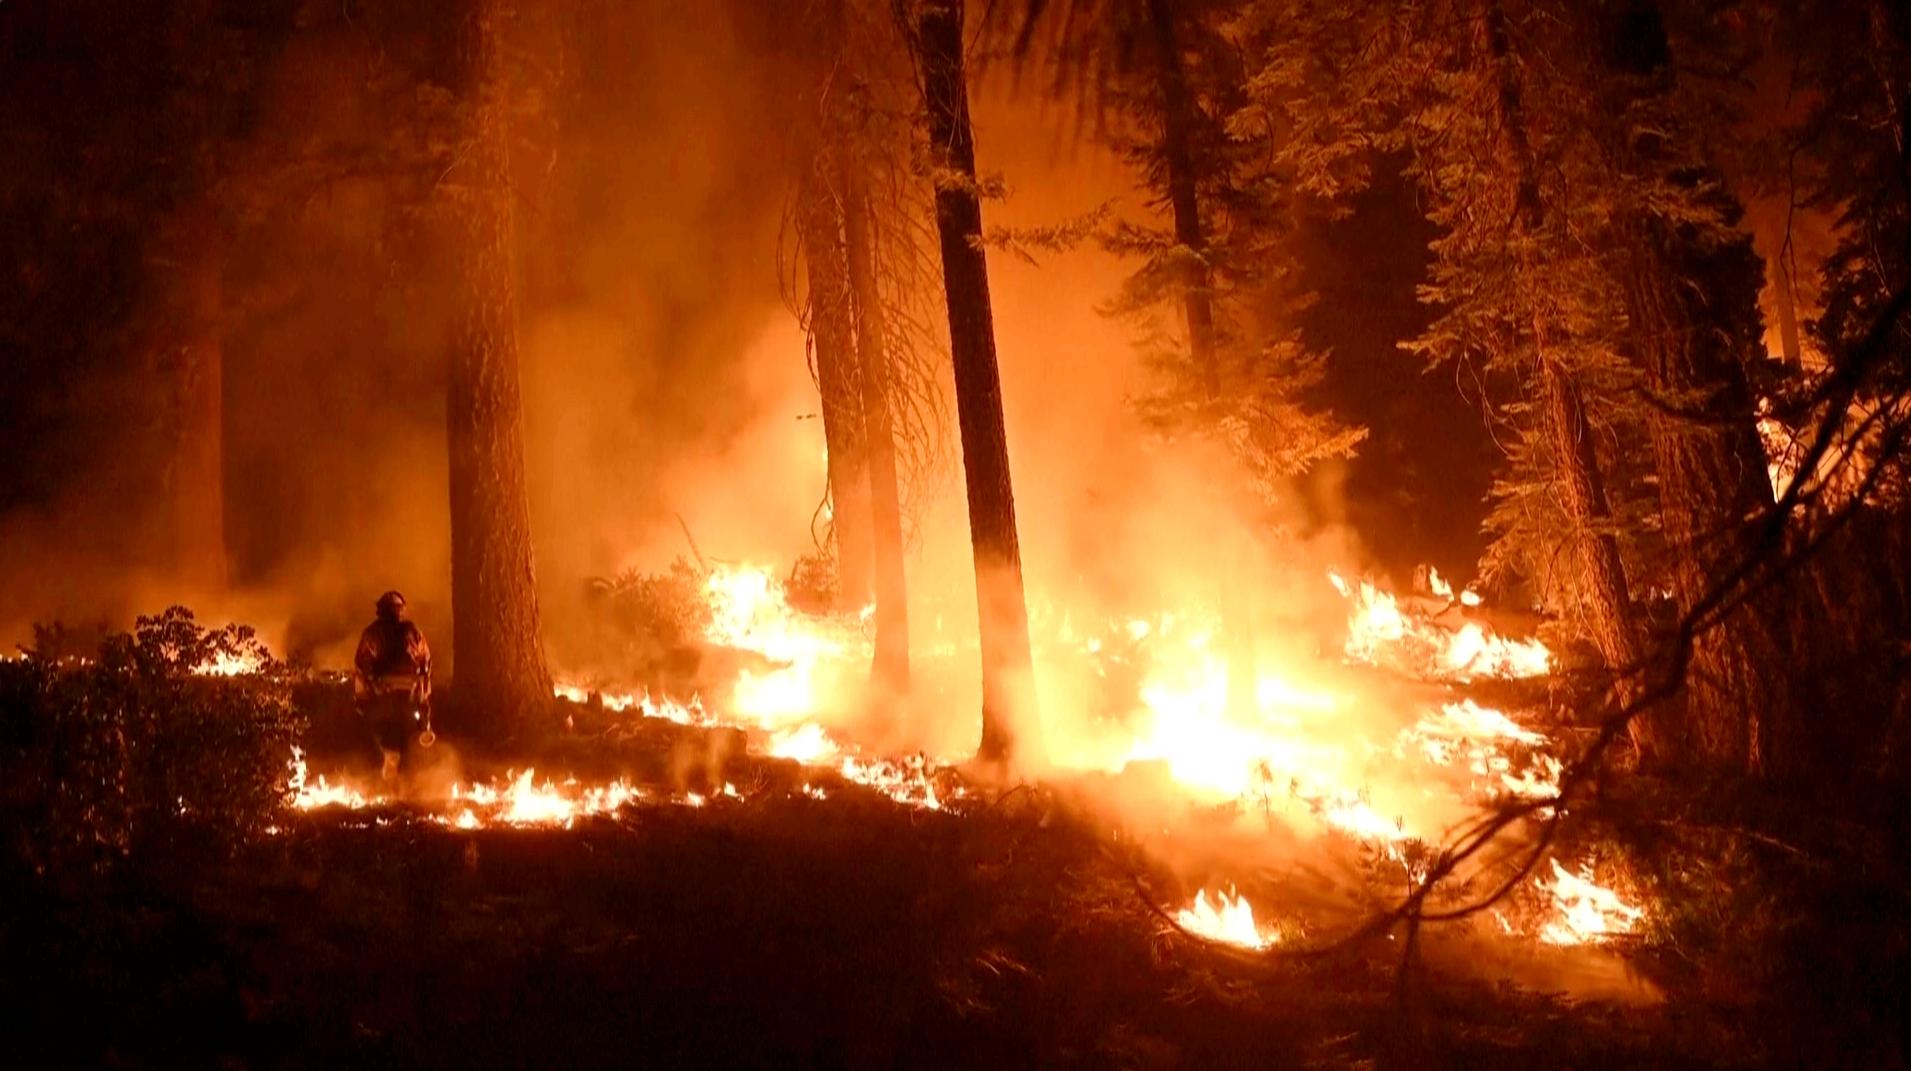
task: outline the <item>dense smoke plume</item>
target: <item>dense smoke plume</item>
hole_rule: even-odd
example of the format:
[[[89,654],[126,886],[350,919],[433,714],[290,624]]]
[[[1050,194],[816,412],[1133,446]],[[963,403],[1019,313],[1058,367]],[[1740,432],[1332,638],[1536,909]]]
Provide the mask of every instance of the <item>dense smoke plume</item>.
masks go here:
[[[587,582],[696,555],[776,566],[817,551],[825,458],[801,332],[778,284],[792,185],[788,69],[772,18],[751,4],[688,13],[663,5],[585,9],[573,25],[525,30],[542,75],[540,112],[520,132],[518,155],[526,460],[547,645],[559,670],[574,662],[594,627]],[[276,649],[336,667],[379,590],[404,589],[423,628],[450,647],[442,364],[451,302],[445,250],[415,209],[430,183],[374,165],[332,167],[319,182],[287,180],[300,151],[376,148],[415,28],[331,22],[287,29],[260,75],[226,178],[205,194],[246,203],[224,267],[225,529],[232,584],[223,590],[181,576],[153,545],[166,498],[152,368],[129,358],[166,269],[149,264],[122,283],[132,296],[114,344],[62,393],[42,383],[60,429],[98,428],[78,462],[38,443],[40,463],[73,473],[33,495],[22,480],[5,519],[4,630],[19,639],[33,620],[119,620],[173,601],[256,624]],[[1144,429],[1130,402],[1148,386],[1133,324],[1102,315],[1131,266],[1090,247],[1028,263],[998,251],[990,257],[1007,418],[1029,592],[1037,615],[1089,618],[1173,605],[1211,605],[1221,585],[1248,581],[1255,631],[1306,647],[1318,639],[1295,621],[1333,619],[1320,569],[1357,563],[1338,493],[1332,473],[1275,504],[1285,560],[1266,561],[1266,503],[1245,509],[1223,458]],[[982,171],[1003,176],[1010,194],[985,208],[991,226],[1050,225],[1110,202],[1129,215],[1155,211],[1114,156],[1079,137],[1075,119],[1006,84],[985,84],[976,102]],[[952,428],[943,428],[946,471],[933,475],[913,527],[911,599],[924,652],[968,644],[976,607]],[[934,711],[919,742],[944,745],[967,737],[974,696],[973,666],[952,658],[923,678]],[[1051,732],[1081,700],[1063,682],[1045,681]]]

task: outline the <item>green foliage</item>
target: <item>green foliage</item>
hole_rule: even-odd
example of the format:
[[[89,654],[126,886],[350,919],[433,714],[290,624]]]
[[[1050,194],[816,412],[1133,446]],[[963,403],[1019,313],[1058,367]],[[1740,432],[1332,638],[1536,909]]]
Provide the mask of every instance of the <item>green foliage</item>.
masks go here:
[[[23,862],[40,873],[106,869],[129,855],[169,850],[191,844],[231,845],[263,831],[285,801],[288,757],[303,725],[291,702],[288,676],[245,626],[206,631],[184,607],[174,607],[155,617],[141,617],[134,632],[112,634],[85,656],[60,646],[40,646],[0,665],[0,819]],[[225,676],[202,671],[225,657],[256,669]],[[39,631],[42,643],[68,633],[55,626]]]
[[[648,573],[632,569],[610,578],[595,578],[590,585],[591,603],[600,624],[596,658],[613,662],[623,669],[639,669],[659,663],[673,650],[696,643],[708,622],[709,610],[702,593],[707,574],[702,567],[679,555],[665,571]]]
[[[1042,55],[1054,66],[1056,95],[1074,98],[1098,136],[1128,162],[1154,210],[1146,217],[1123,216],[1107,206],[1046,228],[993,235],[991,240],[1013,251],[1066,249],[1091,237],[1104,249],[1136,265],[1103,312],[1133,324],[1153,382],[1137,404],[1143,419],[1165,438],[1203,438],[1215,443],[1238,465],[1256,499],[1272,502],[1282,483],[1322,460],[1348,456],[1365,434],[1315,405],[1309,394],[1320,378],[1322,355],[1306,350],[1296,326],[1312,297],[1297,290],[1287,242],[1295,212],[1291,169],[1275,165],[1289,135],[1274,125],[1242,118],[1251,105],[1241,30],[1255,6],[1232,0],[1164,0],[1156,5],[1076,0],[1013,12],[1000,29],[1013,31],[1017,51]],[[1189,319],[1197,305],[1212,322],[1211,353],[1205,353]]]
[[[1354,8],[1308,0],[1281,0],[1259,6],[1242,28],[1259,46],[1250,107],[1237,122],[1257,116],[1293,131],[1278,148],[1299,189],[1335,199],[1366,184],[1379,154],[1403,150],[1439,233],[1420,297],[1437,316],[1405,349],[1434,367],[1456,367],[1475,385],[1506,463],[1493,487],[1484,577],[1499,586],[1529,588],[1545,608],[1576,624],[1589,599],[1577,550],[1587,538],[1614,534],[1636,595],[1663,585],[1656,489],[1645,444],[1650,411],[1629,340],[1621,254],[1629,221],[1650,216],[1722,230],[1727,222],[1710,190],[1675,180],[1672,168],[1632,169],[1617,148],[1634,124],[1685,130],[1687,99],[1674,95],[1628,111],[1615,105],[1613,79],[1600,62],[1599,13],[1553,0],[1520,5],[1444,0]],[[1571,386],[1586,424],[1569,437],[1590,436],[1608,516],[1572,516],[1560,483],[1577,460],[1560,452],[1560,430],[1545,405],[1541,369],[1550,363]],[[1505,37],[1495,48],[1495,18]]]

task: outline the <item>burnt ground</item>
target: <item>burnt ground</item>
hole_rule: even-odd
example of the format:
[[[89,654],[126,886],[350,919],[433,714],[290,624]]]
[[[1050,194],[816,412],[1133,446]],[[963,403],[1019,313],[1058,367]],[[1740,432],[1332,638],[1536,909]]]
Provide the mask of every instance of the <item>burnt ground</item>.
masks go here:
[[[0,992],[9,1067],[759,1067],[1516,1068],[1885,1066],[1860,1048],[1829,1052],[1756,1003],[1678,991],[1664,1004],[1611,1004],[1497,982],[1468,943],[1438,944],[1403,990],[1397,944],[1382,940],[1326,957],[1246,956],[1196,941],[1166,925],[1152,904],[1181,904],[1191,892],[1049,790],[1019,790],[953,815],[905,808],[874,792],[747,754],[741,736],[574,708],[571,732],[517,752],[514,763],[593,778],[627,776],[662,790],[656,800],[562,829],[454,830],[403,809],[286,815],[277,833],[227,853],[182,847],[127,860],[108,877],[56,879],[0,872]],[[305,696],[313,771],[337,770],[356,738],[332,695]],[[708,790],[733,779],[744,795],[694,808],[666,801],[671,790]],[[463,777],[494,777],[512,763],[463,755]],[[801,783],[826,784],[828,799],[805,797]]]
[[[151,860],[115,879],[55,889],[43,883],[16,884],[6,914],[5,1006],[12,1066],[429,1067],[553,1066],[848,1067],[1691,1067],[1748,1064],[1725,1015],[1685,1007],[1609,1008],[1438,973],[1417,980],[1403,1006],[1388,947],[1299,964],[1277,956],[1250,963],[1175,934],[1152,913],[1096,833],[1053,801],[1028,792],[964,818],[905,809],[871,793],[844,791],[822,801],[767,790],[740,802],[641,806],[567,830],[454,831],[398,813],[296,816],[274,837],[224,861]]]

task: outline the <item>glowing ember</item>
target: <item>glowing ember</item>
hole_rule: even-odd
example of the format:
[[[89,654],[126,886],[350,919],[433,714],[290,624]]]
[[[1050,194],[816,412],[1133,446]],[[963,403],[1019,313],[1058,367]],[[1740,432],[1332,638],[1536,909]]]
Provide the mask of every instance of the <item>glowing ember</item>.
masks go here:
[[[1546,943],[1566,946],[1583,944],[1630,933],[1644,917],[1644,910],[1625,902],[1615,891],[1594,883],[1591,865],[1587,863],[1577,875],[1563,868],[1557,860],[1549,860],[1554,877],[1550,883],[1542,879],[1535,884],[1550,896],[1555,916],[1541,930],[1540,939]]]
[[[1266,949],[1279,942],[1281,934],[1275,929],[1264,930],[1257,926],[1251,905],[1246,899],[1233,893],[1217,893],[1211,903],[1206,889],[1198,893],[1192,905],[1177,911],[1175,921],[1189,932],[1208,940],[1254,950]]]
[[[686,704],[667,699],[654,699],[647,692],[629,693],[617,693],[596,691],[576,684],[560,683],[553,690],[558,697],[580,704],[589,704],[594,699],[606,709],[615,712],[633,711],[644,717],[661,719],[684,725],[701,726],[715,724],[698,697],[692,697]]]

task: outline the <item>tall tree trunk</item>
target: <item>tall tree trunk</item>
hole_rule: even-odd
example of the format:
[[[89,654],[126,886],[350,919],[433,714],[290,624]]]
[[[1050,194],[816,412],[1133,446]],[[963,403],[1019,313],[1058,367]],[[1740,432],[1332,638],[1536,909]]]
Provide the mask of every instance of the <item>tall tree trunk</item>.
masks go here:
[[[1672,556],[1679,604],[1688,610],[1752,553],[1751,530],[1773,508],[1763,449],[1756,433],[1750,393],[1732,347],[1757,343],[1742,330],[1725,337],[1724,321],[1745,310],[1720,310],[1688,280],[1714,275],[1700,250],[1672,260],[1683,243],[1657,222],[1638,221],[1627,237],[1627,301],[1633,344],[1661,405],[1647,421],[1659,477],[1662,525]],[[1799,669],[1783,609],[1767,597],[1742,605],[1696,636],[1687,684],[1687,737],[1697,759],[1711,766],[1761,773],[1772,759],[1771,719],[1789,717],[1793,701],[1785,684]],[[1720,301],[1742,304],[1747,294],[1720,294]]]
[[[1175,22],[1175,0],[1147,0],[1162,107],[1162,146],[1176,246],[1176,268],[1190,355],[1201,379],[1205,400],[1211,404],[1220,401],[1225,384],[1217,342],[1212,293],[1212,278],[1199,199],[1198,174],[1191,138],[1196,119]],[[1218,594],[1227,660],[1227,703],[1236,714],[1250,714],[1256,705],[1257,675],[1252,622],[1239,582],[1224,581]],[[1230,541],[1226,571],[1234,579],[1245,567],[1249,549]]]
[[[1029,634],[985,257],[963,57],[962,0],[918,0],[916,31],[931,146],[938,168],[935,197],[978,597],[983,699],[980,758],[993,762],[1007,761],[1015,745],[1013,725],[1033,726],[1035,714]]]
[[[1782,239],[1779,248],[1767,261],[1767,272],[1774,294],[1776,311],[1778,316],[1781,351],[1787,366],[1794,369],[1802,368],[1803,361],[1792,276],[1785,263],[1783,251],[1789,240],[1789,234]]]
[[[841,208],[828,180],[829,166],[824,162],[800,192],[799,225],[804,245],[810,325],[825,438],[832,535],[836,548],[839,608],[859,611],[870,602],[872,575],[872,530],[862,388],[854,337]]]
[[[508,149],[508,112],[501,65],[501,12],[495,0],[476,0],[460,15],[458,53],[469,119],[463,148],[450,179],[463,306],[449,359],[447,394],[454,653],[458,702],[484,734],[507,737],[551,703],[551,681],[543,652],[523,456],[515,278],[515,235]]]
[[[1593,644],[1608,670],[1626,674],[1641,664],[1642,649],[1632,612],[1629,580],[1613,528],[1614,523],[1592,435],[1577,387],[1568,373],[1547,352],[1543,336],[1535,343],[1540,347],[1539,376],[1548,436],[1564,507],[1573,527],[1573,540],[1583,577],[1584,616]],[[1662,762],[1674,751],[1664,719],[1653,712],[1632,721],[1631,736],[1643,762]],[[1637,695],[1637,687],[1626,686],[1618,693],[1622,703]]]
[[[1512,56],[1503,6],[1497,1],[1489,4],[1481,24],[1487,55],[1495,66],[1497,122],[1515,186],[1513,221],[1521,288],[1529,305],[1529,328],[1535,353],[1545,433],[1584,582],[1585,618],[1592,640],[1609,670],[1626,671],[1638,665],[1641,649],[1632,613],[1628,579],[1613,526],[1613,519],[1589,421],[1576,383],[1556,355],[1545,300],[1545,284],[1534,258],[1534,248],[1542,239],[1547,223],[1546,207],[1527,130],[1523,95]],[[1659,723],[1635,718],[1633,737],[1645,758],[1663,757]]]
[[[1181,286],[1184,318],[1192,358],[1200,372],[1209,402],[1218,398],[1222,388],[1204,231],[1198,200],[1197,172],[1191,142],[1194,114],[1174,20],[1174,0],[1147,0],[1157,59],[1158,80],[1163,112],[1162,144],[1177,251],[1177,272]]]
[[[851,159],[844,167],[846,249],[854,307],[867,451],[875,566],[876,639],[873,676],[891,694],[906,691],[910,680],[909,629],[901,505],[891,405],[891,383],[887,327],[877,276],[871,222],[871,206],[860,163]]]
[[[165,226],[154,260],[158,276],[166,281],[166,308],[162,316],[162,361],[169,385],[169,445],[166,481],[171,566],[177,579],[195,588],[224,589],[228,580],[224,520],[223,421],[223,243],[216,211],[203,205],[178,212]]]
[[[1656,399],[1648,424],[1659,479],[1662,527],[1670,549],[1679,603],[1687,612],[1757,552],[1755,533],[1774,505],[1744,360],[1759,350],[1761,333],[1756,303],[1760,265],[1747,240],[1715,238],[1635,208],[1617,234],[1631,348]],[[1814,708],[1801,642],[1828,618],[1815,586],[1804,582],[1748,598],[1696,635],[1686,682],[1686,735],[1695,759],[1716,768],[1789,777],[1806,758],[1806,712]],[[1609,59],[1622,91],[1638,99],[1673,90],[1672,56],[1653,0],[1631,0]],[[1615,150],[1627,170],[1643,174],[1674,169],[1656,132],[1631,124],[1616,135]],[[1673,174],[1697,194],[1707,178],[1686,168]]]

